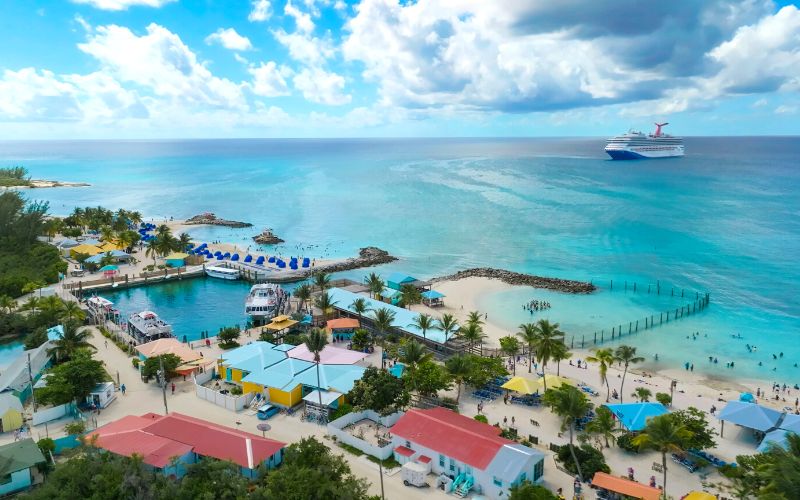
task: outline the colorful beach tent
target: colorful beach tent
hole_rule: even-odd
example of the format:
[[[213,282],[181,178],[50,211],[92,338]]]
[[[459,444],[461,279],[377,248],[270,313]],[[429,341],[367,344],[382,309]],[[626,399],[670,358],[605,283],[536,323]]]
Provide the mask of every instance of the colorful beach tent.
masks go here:
[[[683,500],[717,500],[716,496],[707,492],[697,491],[692,491],[683,497],[682,496]]]
[[[753,403],[757,402],[756,401],[755,397],[750,393],[741,393],[739,399],[739,401]]]
[[[645,428],[647,420],[652,417],[659,416],[669,412],[661,403],[643,402],[641,403],[613,404],[604,404],[616,417],[621,424],[629,431],[639,431]]]
[[[271,323],[265,326],[265,328],[275,331],[281,331],[295,325],[299,322],[292,319],[285,315],[281,315],[273,318]]]
[[[628,497],[645,500],[660,500],[662,492],[660,489],[652,487],[633,481],[601,472],[596,472],[592,480],[592,486],[624,495]]]
[[[574,385],[570,380],[563,377],[558,376],[550,374],[546,374],[538,379],[537,382],[542,385],[543,388],[546,384],[547,389],[557,388],[563,385]]]
[[[79,254],[84,254],[93,256],[103,252],[98,246],[86,244],[85,243],[74,247],[70,249],[70,256],[74,257]]]
[[[519,376],[515,376],[501,386],[502,388],[520,393],[529,395],[537,392],[541,389],[541,384],[534,380]]]
[[[725,407],[719,413],[717,418],[724,422],[731,422],[737,425],[762,432],[766,432],[778,426],[784,414],[779,411],[756,404],[738,401],[729,401]]]

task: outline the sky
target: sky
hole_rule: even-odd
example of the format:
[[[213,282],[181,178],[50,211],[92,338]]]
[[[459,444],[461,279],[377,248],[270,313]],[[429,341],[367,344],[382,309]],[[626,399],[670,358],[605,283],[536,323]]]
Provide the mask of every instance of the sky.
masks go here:
[[[93,139],[273,137],[578,136],[609,136],[632,129],[651,130],[653,122],[670,121],[669,132],[678,135],[800,135],[800,11],[796,3],[765,0],[417,0],[3,0],[0,15],[0,135],[5,139]]]

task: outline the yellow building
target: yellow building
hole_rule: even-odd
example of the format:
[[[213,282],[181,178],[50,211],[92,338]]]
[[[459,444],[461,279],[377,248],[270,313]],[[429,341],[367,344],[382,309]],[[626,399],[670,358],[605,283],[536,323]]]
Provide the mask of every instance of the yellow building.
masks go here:
[[[0,432],[7,432],[18,429],[23,426],[23,406],[19,399],[12,392],[0,393]]]

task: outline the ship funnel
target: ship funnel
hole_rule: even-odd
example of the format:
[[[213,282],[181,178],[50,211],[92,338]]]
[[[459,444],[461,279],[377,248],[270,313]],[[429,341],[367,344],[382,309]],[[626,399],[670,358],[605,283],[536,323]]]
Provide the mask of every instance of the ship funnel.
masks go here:
[[[661,131],[662,127],[667,125],[670,123],[666,122],[664,123],[655,123],[656,127],[657,127],[655,132],[654,135],[656,137],[660,137],[661,135]]]

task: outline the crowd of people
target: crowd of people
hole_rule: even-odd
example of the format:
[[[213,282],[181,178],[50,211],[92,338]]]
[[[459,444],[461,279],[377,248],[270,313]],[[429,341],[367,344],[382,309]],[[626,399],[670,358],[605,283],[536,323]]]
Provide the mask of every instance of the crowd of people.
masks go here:
[[[533,312],[538,311],[549,309],[551,308],[551,304],[547,301],[540,300],[534,299],[527,303],[522,306],[524,310],[526,310],[533,314]]]

